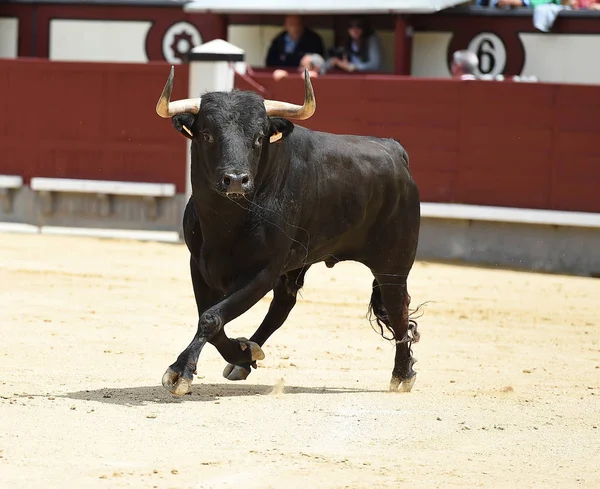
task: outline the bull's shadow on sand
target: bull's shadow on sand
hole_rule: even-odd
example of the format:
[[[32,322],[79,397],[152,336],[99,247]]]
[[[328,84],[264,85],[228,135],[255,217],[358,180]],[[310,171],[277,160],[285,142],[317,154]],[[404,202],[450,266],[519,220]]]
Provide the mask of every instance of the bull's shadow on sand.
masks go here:
[[[68,393],[61,397],[73,399],[99,402],[109,404],[137,406],[187,402],[213,402],[222,398],[235,397],[266,396],[278,391],[284,395],[305,394],[316,394],[320,395],[354,393],[365,393],[386,392],[382,390],[370,389],[337,388],[319,387],[314,388],[308,387],[284,386],[281,390],[271,385],[241,384],[203,384],[199,382],[193,385],[191,393],[180,397],[175,397],[160,385],[133,387],[109,387],[93,390],[87,390]]]

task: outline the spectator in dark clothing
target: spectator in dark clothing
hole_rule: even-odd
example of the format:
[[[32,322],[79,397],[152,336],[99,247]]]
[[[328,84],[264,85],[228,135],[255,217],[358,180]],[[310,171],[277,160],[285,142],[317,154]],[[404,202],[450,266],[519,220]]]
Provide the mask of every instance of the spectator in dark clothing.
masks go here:
[[[305,27],[301,17],[297,15],[288,15],[285,20],[284,26],[285,30],[275,37],[269,48],[266,60],[266,66],[271,67],[279,67],[283,66],[294,67],[298,67],[302,58],[306,54],[318,54],[324,57],[324,48],[322,39],[317,33],[310,29]]]
[[[378,71],[382,69],[382,64],[383,60],[381,43],[380,39],[373,29],[369,26],[364,17],[355,17],[350,20],[344,45],[332,51],[333,56],[327,61],[327,69],[336,67],[349,72],[358,71]]]

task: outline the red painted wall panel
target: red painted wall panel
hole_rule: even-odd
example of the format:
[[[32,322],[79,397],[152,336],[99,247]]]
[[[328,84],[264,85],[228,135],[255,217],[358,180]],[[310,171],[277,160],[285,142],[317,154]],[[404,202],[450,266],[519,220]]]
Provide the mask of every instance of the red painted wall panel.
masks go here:
[[[424,201],[466,203],[600,212],[600,148],[600,129],[592,115],[600,113],[600,87],[484,82],[464,82],[369,75],[346,77],[334,75],[313,79],[318,107],[314,117],[301,123],[311,129],[350,134],[365,134],[398,139],[405,147]],[[22,175],[27,182],[33,176],[63,177],[175,183],[179,192],[185,191],[186,140],[173,130],[170,122],[155,115],[156,102],[170,69],[166,63],[133,64],[73,63],[22,60],[0,60],[0,93],[11,94],[0,99],[0,173]],[[275,83],[269,73],[255,73],[255,80],[267,89],[267,97],[301,103],[304,83],[297,75]],[[187,97],[188,66],[180,65],[173,97]],[[237,87],[250,90],[250,86],[236,76]]]
[[[396,99],[395,95],[391,95],[389,101],[371,101],[370,99],[368,104],[364,104],[358,108],[357,112],[360,116],[361,120],[373,120],[373,115],[377,114],[375,121],[379,125],[393,125],[397,127],[420,126],[443,128],[451,128],[456,127],[459,117],[456,111],[456,105],[449,101],[420,103],[416,100],[412,102],[400,101]]]
[[[442,202],[600,212],[600,145],[600,126],[596,122],[600,110],[600,87],[571,85],[482,82],[465,82],[379,75],[329,76],[313,79],[317,103],[316,115],[301,124],[313,129],[396,138],[407,149],[413,174],[419,185],[423,201]],[[254,79],[269,90],[268,96],[299,103],[303,92],[303,82],[297,75],[275,83],[269,73],[257,72]],[[237,77],[237,87],[251,89]]]
[[[186,141],[172,127],[170,121],[159,118],[155,112],[155,106],[169,71],[169,66],[164,63],[134,64],[76,63],[51,62],[39,60],[0,60],[0,92],[10,96],[0,98],[0,110],[4,117],[0,118],[0,173],[22,175],[26,181],[35,176],[175,183],[179,193],[185,190]],[[187,97],[188,66],[179,66],[177,74],[178,81],[174,90],[174,97]]]

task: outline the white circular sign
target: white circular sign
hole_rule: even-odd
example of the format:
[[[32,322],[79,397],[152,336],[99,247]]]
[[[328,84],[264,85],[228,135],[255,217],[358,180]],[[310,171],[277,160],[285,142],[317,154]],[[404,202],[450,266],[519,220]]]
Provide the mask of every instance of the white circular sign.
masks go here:
[[[198,29],[193,25],[187,22],[182,21],[174,24],[169,27],[165,33],[162,40],[162,53],[166,61],[172,64],[178,64],[182,63],[182,59],[185,54],[194,47],[202,44],[202,38]]]
[[[480,76],[483,75],[496,76],[502,74],[506,65],[507,55],[506,48],[501,38],[496,34],[489,32],[482,32],[477,35],[469,42],[468,49],[476,54],[479,60],[479,64],[475,74]]]

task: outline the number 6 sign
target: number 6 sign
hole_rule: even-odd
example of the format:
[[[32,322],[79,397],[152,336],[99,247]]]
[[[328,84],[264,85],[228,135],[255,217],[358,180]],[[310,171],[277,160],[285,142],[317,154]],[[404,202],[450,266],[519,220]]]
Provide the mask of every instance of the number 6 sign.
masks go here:
[[[453,35],[447,49],[447,66],[450,71],[453,53],[458,50],[468,49],[477,55],[479,63],[476,76],[486,75],[492,77],[499,75],[509,76],[520,75],[523,69],[525,61],[525,51],[518,32],[507,28],[492,30],[491,26],[479,25],[475,29],[468,26],[457,30]]]
[[[507,54],[505,46],[501,38],[495,34],[490,32],[483,32],[476,35],[468,44],[468,49],[476,54],[479,60],[479,64],[477,72],[478,75],[488,75],[495,76],[503,73],[506,64]]]

